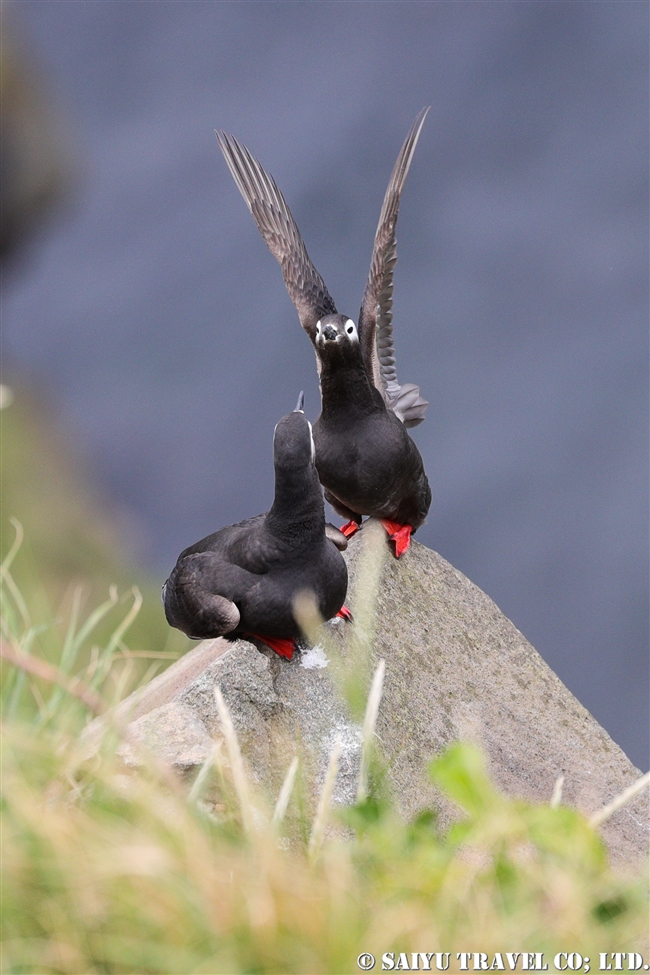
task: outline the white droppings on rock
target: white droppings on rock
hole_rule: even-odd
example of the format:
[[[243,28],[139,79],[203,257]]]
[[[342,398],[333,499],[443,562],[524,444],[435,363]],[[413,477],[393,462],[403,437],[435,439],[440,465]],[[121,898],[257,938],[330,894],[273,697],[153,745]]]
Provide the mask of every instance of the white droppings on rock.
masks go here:
[[[363,739],[363,732],[362,725],[354,722],[338,719],[329,735],[327,746],[331,749],[336,739],[339,739],[341,743],[341,754],[347,754],[351,755],[361,750]]]
[[[360,770],[363,733],[361,725],[345,720],[338,720],[330,734],[328,744],[323,759],[337,739],[340,743],[339,766],[336,783],[332,796],[332,804],[337,805],[352,805],[356,800],[356,792]]]
[[[319,644],[302,652],[300,659],[300,666],[306,669],[326,668],[329,664],[329,660],[326,655],[324,649]]]

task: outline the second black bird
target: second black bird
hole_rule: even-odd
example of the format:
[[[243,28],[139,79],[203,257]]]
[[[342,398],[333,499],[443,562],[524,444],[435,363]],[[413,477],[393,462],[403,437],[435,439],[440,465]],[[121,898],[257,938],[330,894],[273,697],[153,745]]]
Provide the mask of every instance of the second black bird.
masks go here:
[[[295,221],[276,183],[240,142],[224,133],[216,133],[223,155],[267,245],[280,264],[286,286],[304,328],[315,347],[322,395],[322,412],[314,427],[317,469],[328,500],[339,514],[350,520],[341,530],[347,535],[354,533],[364,514],[380,518],[395,545],[396,557],[408,548],[411,533],[424,523],[432,498],[421,455],[405,429],[422,421],[427,404],[414,384],[398,384],[395,363],[392,318],[393,273],[396,260],[396,227],[400,197],[427,109],[417,116],[398,156],[386,192],[375,237],[370,269],[357,326],[349,317],[339,314],[326,286],[311,261]]]
[[[283,656],[291,658],[300,627],[295,615],[295,599],[302,592],[311,593],[322,618],[326,620],[336,615],[349,615],[343,606],[347,588],[347,568],[339,549],[347,547],[345,537],[331,526],[326,526],[322,492],[314,462],[314,446],[310,423],[302,413],[302,393],[297,408],[278,422],[274,436],[275,496],[271,509],[266,513],[221,529],[183,551],[163,588],[163,602],[168,623],[195,639],[244,635],[255,636]]]

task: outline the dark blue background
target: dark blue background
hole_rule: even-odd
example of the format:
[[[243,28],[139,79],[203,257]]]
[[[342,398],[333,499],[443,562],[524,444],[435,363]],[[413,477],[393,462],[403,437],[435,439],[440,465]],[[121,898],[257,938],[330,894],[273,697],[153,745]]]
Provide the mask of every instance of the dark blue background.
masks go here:
[[[426,423],[414,431],[434,490],[430,517],[417,538],[436,549],[492,596],[635,762],[648,767],[648,6],[642,2],[394,3],[29,2],[5,4],[5,15],[29,40],[67,118],[84,174],[74,207],[39,239],[3,299],[5,355],[55,389],[63,412],[146,558],[164,577],[181,548],[218,527],[266,509],[272,494],[271,438],[274,425],[304,387],[312,420],[320,409],[313,354],[285,292],[279,269],[267,251],[217,149],[213,128],[225,128],[246,142],[282,187],[316,263],[341,311],[357,317],[382,197],[397,151],[418,109],[432,105],[405,190],[399,222],[395,312],[399,378],[418,383],[431,403]]]

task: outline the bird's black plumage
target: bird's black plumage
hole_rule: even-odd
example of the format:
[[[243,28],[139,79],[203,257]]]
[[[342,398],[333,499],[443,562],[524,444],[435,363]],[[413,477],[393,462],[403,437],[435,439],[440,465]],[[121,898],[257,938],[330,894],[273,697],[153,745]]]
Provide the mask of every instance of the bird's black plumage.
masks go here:
[[[427,110],[418,114],[400,151],[387,188],[374,241],[371,265],[357,325],[338,313],[329,292],[310,259],[292,214],[274,180],[236,138],[217,132],[218,141],[231,172],[271,252],[281,265],[285,283],[302,325],[315,347],[321,386],[322,412],[314,427],[317,469],[327,498],[339,513],[359,523],[362,515],[371,515],[417,529],[424,521],[432,498],[419,451],[405,429],[422,421],[427,404],[414,384],[399,385],[396,374],[392,319],[393,274],[396,261],[396,227],[400,197]]]
[[[183,551],[163,589],[163,601],[168,622],[194,639],[246,634],[291,640],[299,636],[300,629],[294,615],[294,600],[300,592],[312,592],[322,618],[328,619],[336,615],[344,602],[347,586],[347,568],[338,548],[345,548],[345,539],[329,525],[327,537],[322,493],[314,463],[314,448],[310,425],[300,408],[278,421],[274,436],[275,498],[268,512],[215,532]]]
[[[419,451],[400,420],[386,405],[378,390],[370,381],[365,367],[356,328],[351,320],[341,315],[327,316],[319,322],[316,342],[321,365],[322,411],[312,430],[316,447],[316,464],[326,498],[340,515],[358,522],[361,515],[370,515],[416,529],[424,522],[431,500],[430,490]]]

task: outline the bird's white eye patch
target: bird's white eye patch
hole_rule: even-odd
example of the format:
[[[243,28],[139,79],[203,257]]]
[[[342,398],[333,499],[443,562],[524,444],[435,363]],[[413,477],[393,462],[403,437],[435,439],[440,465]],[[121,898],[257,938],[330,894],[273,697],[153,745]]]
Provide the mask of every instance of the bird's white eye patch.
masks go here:
[[[317,335],[320,334],[321,328],[321,321],[319,320],[316,325],[316,333]]]
[[[346,331],[348,335],[354,335],[356,332],[356,328],[352,320],[348,319],[346,323]]]

